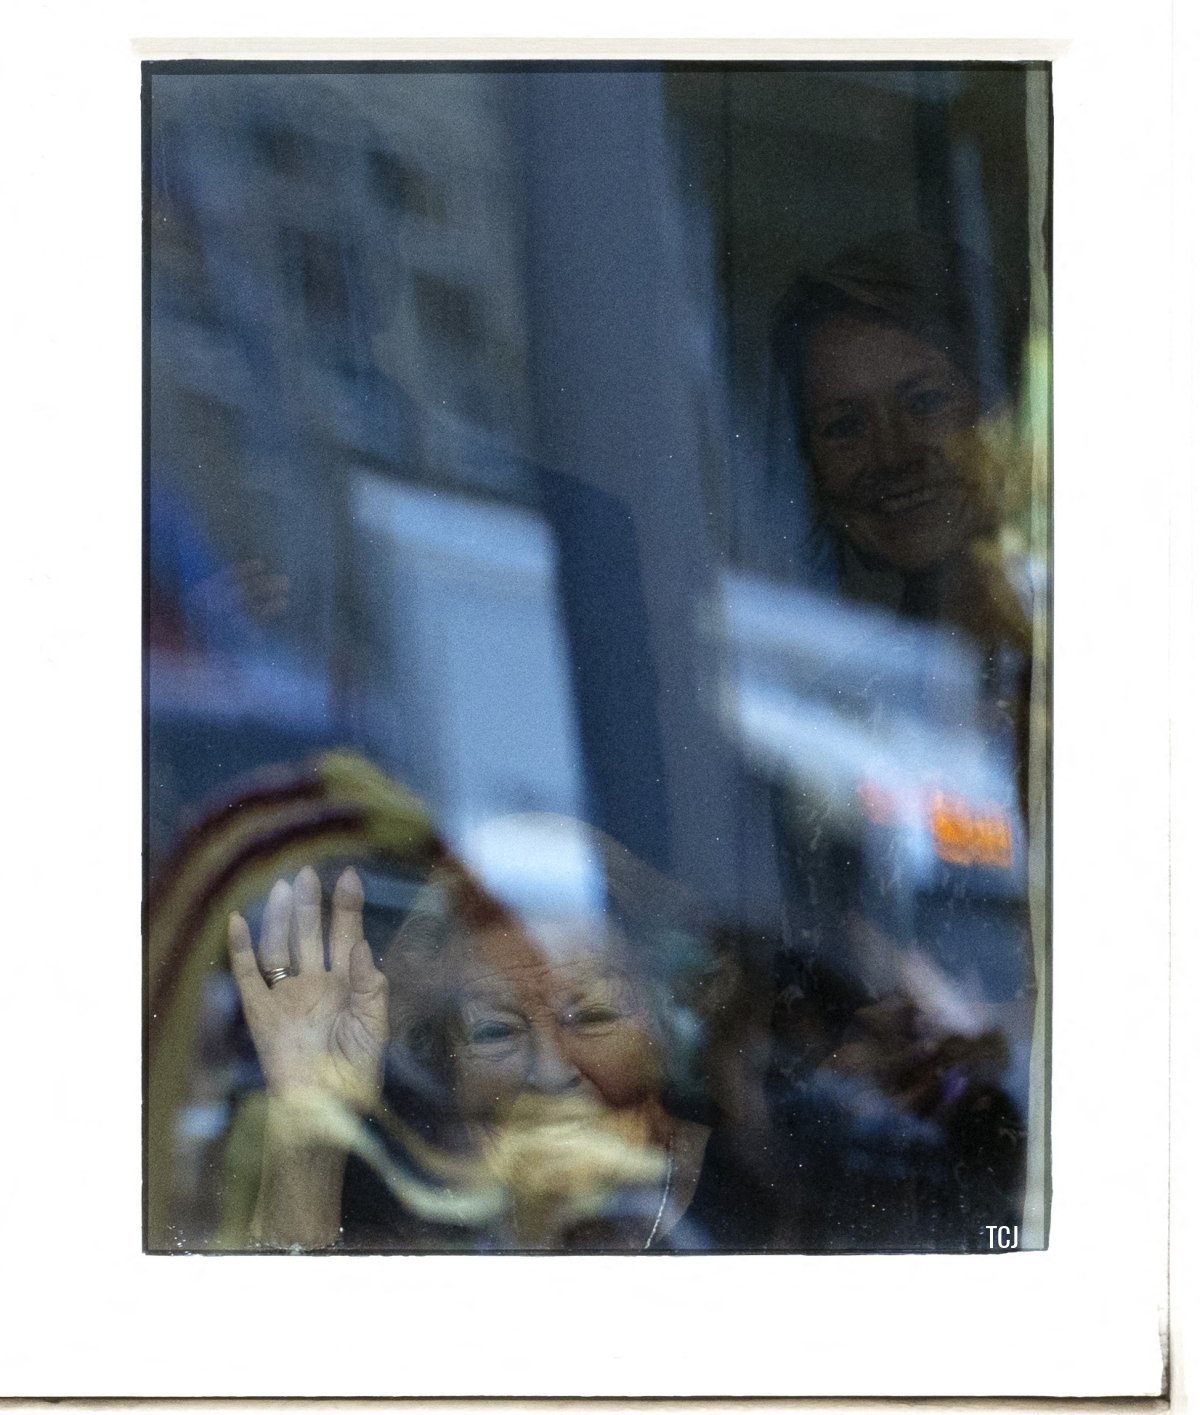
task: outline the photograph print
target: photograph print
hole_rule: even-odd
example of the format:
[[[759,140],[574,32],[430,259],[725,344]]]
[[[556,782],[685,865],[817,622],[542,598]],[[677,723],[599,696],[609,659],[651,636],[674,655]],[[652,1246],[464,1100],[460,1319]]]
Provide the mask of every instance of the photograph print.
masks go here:
[[[1046,62],[154,62],[142,65],[146,380],[144,493],[145,1251],[150,1253],[993,1254],[1044,1248],[1051,1240],[1048,1090],[1050,691],[1050,69]]]

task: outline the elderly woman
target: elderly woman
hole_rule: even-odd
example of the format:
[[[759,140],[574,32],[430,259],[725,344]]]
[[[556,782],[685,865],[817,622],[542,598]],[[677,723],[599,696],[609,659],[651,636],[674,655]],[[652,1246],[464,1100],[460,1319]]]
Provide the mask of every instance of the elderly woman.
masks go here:
[[[328,933],[323,932],[320,884],[312,869],[275,885],[267,902],[257,954],[244,918],[231,916],[228,937],[231,963],[269,1090],[262,1172],[252,1238],[263,1246],[309,1250],[357,1240],[343,1220],[343,1188],[349,1154],[365,1155],[407,1209],[442,1226],[469,1232],[474,1245],[494,1249],[644,1250],[659,1247],[752,1246],[766,1216],[755,1210],[740,1229],[735,1218],[754,1199],[730,1186],[730,1165],[719,1156],[705,1166],[710,1127],[680,1113],[672,1072],[679,1064],[678,999],[668,999],[622,932],[600,919],[519,920],[455,864],[430,883],[378,967],[362,934],[362,886],[352,868],[342,873],[333,892]],[[432,1130],[400,1122],[381,1104],[388,1054],[396,1068],[451,1097]],[[365,1139],[367,1120],[380,1118],[403,1137],[409,1178]],[[364,1247],[404,1247],[413,1242],[411,1220],[389,1239],[373,1229]]]

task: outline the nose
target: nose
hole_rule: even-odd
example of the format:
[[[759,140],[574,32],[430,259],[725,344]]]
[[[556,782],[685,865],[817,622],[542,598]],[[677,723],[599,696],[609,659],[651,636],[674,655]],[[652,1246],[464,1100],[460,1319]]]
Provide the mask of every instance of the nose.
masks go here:
[[[533,1037],[533,1047],[526,1085],[532,1090],[542,1094],[551,1095],[561,1094],[572,1090],[582,1084],[582,1076],[563,1048],[555,1029],[548,1027],[537,1028]]]
[[[871,420],[871,451],[875,465],[882,469],[903,468],[921,456],[921,443],[911,420],[902,408],[889,405],[876,408]]]

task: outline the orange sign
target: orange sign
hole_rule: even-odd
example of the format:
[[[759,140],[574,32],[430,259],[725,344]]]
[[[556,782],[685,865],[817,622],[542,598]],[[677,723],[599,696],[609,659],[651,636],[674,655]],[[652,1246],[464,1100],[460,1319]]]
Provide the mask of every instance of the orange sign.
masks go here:
[[[1002,868],[1010,867],[1013,860],[1012,833],[1007,814],[997,805],[988,805],[978,808],[963,800],[942,792],[935,792],[929,800],[929,826],[939,857],[950,863],[964,865],[980,865]]]
[[[1008,814],[999,804],[985,803],[979,806],[942,790],[936,790],[929,794],[922,811],[939,857],[949,863],[965,866],[1011,867],[1013,860],[1012,831]],[[876,825],[885,826],[895,823],[899,813],[896,796],[876,784],[867,782],[859,787],[858,794],[867,819]]]

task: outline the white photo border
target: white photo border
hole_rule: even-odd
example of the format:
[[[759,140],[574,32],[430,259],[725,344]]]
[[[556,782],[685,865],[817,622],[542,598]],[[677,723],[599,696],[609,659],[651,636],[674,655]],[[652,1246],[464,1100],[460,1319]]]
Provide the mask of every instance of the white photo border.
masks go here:
[[[11,256],[13,345],[30,378],[12,418],[22,486],[10,529],[9,590],[22,684],[9,737],[23,840],[13,875],[13,979],[0,1002],[11,1132],[17,1142],[0,1234],[12,1304],[0,1395],[24,1397],[845,1396],[1156,1396],[1163,1388],[1167,1297],[1169,680],[1167,610],[1179,447],[1162,399],[1172,384],[1171,29],[1170,0],[1107,11],[1075,3],[801,5],[722,17],[791,39],[655,38],[680,26],[651,5],[503,12],[507,41],[476,40],[502,20],[482,7],[418,14],[381,4],[119,3],[93,8],[60,0],[27,15],[8,62],[16,254]],[[1051,58],[1054,102],[1054,594],[1052,1210],[1049,1250],[1008,1256],[703,1257],[636,1263],[626,1258],[145,1256],[141,1251],[142,1054],[140,907],[141,294],[139,61],[175,57],[365,57],[369,57]],[[369,43],[402,22],[416,39]],[[605,28],[623,37],[579,47]]]

